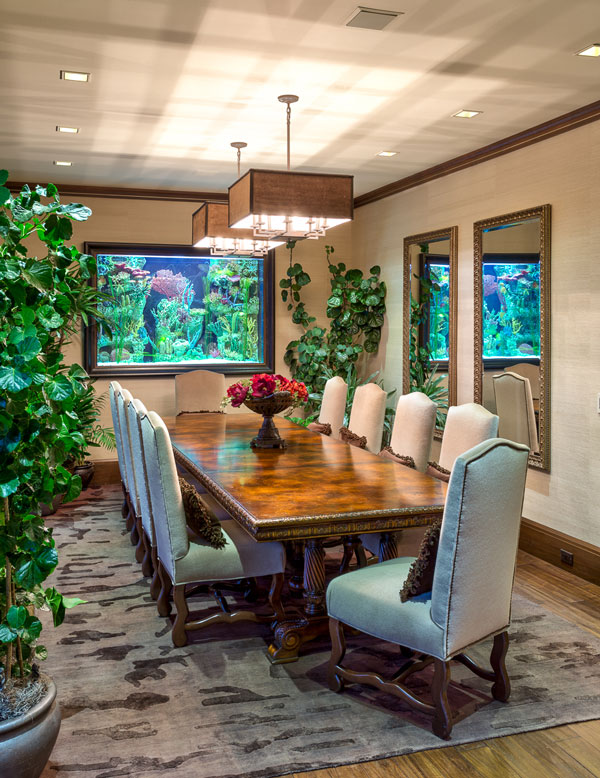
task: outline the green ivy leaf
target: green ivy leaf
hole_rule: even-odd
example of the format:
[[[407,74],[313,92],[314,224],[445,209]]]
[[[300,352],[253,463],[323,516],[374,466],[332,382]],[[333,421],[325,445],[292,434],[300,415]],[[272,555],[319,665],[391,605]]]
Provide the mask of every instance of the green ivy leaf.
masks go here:
[[[0,497],[7,497],[16,492],[18,488],[20,483],[19,477],[0,483]]]
[[[47,330],[58,329],[65,320],[49,305],[44,305],[37,311],[38,319],[42,326]]]
[[[375,265],[371,267],[369,271],[371,275],[379,276],[381,272],[381,270],[380,266],[376,265]]]
[[[4,644],[13,642],[17,637],[17,633],[12,630],[5,624],[0,624],[0,643]]]
[[[0,169],[0,185],[3,185],[8,179],[9,174],[7,170],[5,169]]]
[[[40,291],[44,291],[51,288],[53,279],[53,269],[51,263],[44,261],[38,261],[30,267],[22,269],[22,274],[26,281]]]
[[[0,367],[0,389],[4,389],[11,392],[18,392],[30,386],[32,382],[32,377],[14,367],[2,366],[4,367]]]
[[[11,606],[8,611],[6,620],[9,627],[14,630],[19,630],[25,625],[28,614],[26,607],[22,606]]]
[[[67,377],[62,375],[57,375],[54,379],[47,384],[46,391],[49,398],[56,401],[62,401],[71,395],[73,391],[73,388],[71,383]]]

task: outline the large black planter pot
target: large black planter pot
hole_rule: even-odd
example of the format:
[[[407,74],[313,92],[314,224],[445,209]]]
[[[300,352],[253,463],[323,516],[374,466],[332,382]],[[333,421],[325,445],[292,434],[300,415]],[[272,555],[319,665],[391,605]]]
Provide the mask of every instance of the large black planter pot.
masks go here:
[[[48,690],[44,698],[23,716],[0,723],[0,776],[14,778],[39,778],[43,771],[56,741],[61,723],[60,709],[56,701],[56,687],[51,679],[47,678]]]
[[[91,482],[94,474],[94,463],[91,461],[87,461],[82,465],[74,467],[74,474],[80,476],[82,483],[82,490],[87,489]]]

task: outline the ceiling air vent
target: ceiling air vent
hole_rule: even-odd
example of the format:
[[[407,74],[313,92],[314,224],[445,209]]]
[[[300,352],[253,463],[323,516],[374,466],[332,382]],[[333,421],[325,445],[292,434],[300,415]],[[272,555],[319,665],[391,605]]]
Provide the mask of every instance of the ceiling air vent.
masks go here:
[[[345,24],[345,26],[357,28],[361,28],[373,30],[382,30],[391,22],[402,14],[402,12],[391,11],[358,6],[353,12]]]

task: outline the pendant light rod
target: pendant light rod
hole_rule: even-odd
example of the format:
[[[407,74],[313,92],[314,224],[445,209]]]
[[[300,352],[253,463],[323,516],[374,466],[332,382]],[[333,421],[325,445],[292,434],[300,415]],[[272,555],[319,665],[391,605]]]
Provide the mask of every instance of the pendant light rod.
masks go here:
[[[296,102],[300,99],[297,95],[285,94],[278,97],[279,101],[286,104],[287,142],[287,170],[290,171],[290,143],[291,121],[291,104]]]
[[[245,142],[231,142],[231,146],[237,149],[237,168],[238,178],[240,178],[241,172],[241,149],[247,147],[248,144]]]

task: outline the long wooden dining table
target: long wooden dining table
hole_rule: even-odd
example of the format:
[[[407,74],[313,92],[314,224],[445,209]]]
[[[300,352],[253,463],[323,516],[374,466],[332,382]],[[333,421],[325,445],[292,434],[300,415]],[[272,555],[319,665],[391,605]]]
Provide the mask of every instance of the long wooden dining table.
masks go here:
[[[261,417],[254,414],[190,413],[178,416],[169,426],[176,461],[202,484],[204,488],[248,533],[256,542],[293,541],[304,546],[304,571],[300,588],[304,599],[302,612],[294,614],[275,624],[273,639],[267,654],[273,663],[296,661],[301,646],[326,631],[325,584],[326,580],[324,540],[341,537],[356,545],[356,536],[362,533],[380,533],[380,560],[396,557],[396,533],[403,528],[428,525],[442,513],[447,484],[428,476],[332,438],[311,431],[284,418],[275,417],[276,426],[287,445],[281,449],[258,449],[249,447],[261,424]]]

